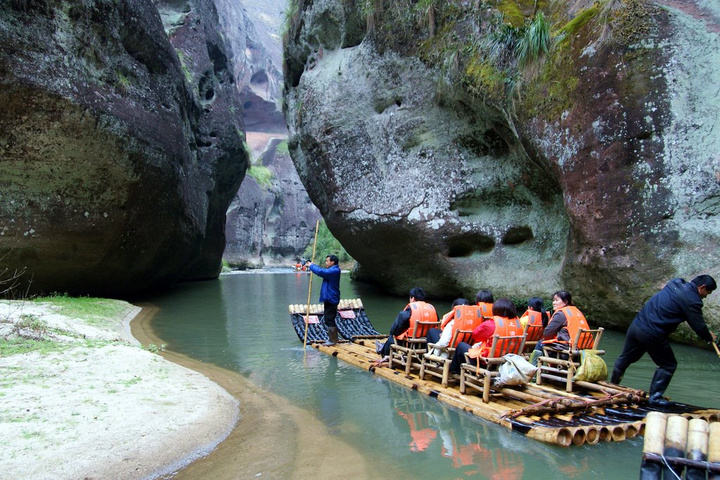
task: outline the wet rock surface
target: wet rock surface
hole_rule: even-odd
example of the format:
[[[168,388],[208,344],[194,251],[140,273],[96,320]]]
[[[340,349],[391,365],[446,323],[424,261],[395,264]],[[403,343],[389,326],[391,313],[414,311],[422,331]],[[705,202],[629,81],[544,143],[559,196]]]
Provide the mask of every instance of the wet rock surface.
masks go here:
[[[383,24],[383,12],[375,11],[365,24],[372,27],[357,38],[359,12],[332,2],[301,4],[285,45],[286,115],[290,130],[289,145],[302,181],[332,231],[361,266],[361,274],[402,295],[415,283],[437,296],[469,295],[481,288],[520,298],[538,295],[547,299],[556,289],[568,289],[595,324],[626,327],[644,301],[672,277],[708,273],[720,277],[719,256],[712,254],[720,242],[719,205],[718,136],[711,133],[717,124],[718,96],[704,86],[717,75],[717,5],[699,0],[693,6],[713,15],[701,15],[669,5],[664,9],[651,2],[612,3],[600,15],[591,2],[577,2],[547,14],[569,33],[558,47],[559,54],[508,79],[520,83],[513,95],[500,94],[470,55],[451,64],[432,61],[431,49],[441,50],[452,32],[473,33],[460,24],[443,23],[438,12],[434,32],[415,26],[413,41],[402,23]],[[717,298],[707,298],[705,317],[720,320]],[[459,69],[458,80],[446,81],[452,68]],[[340,26],[334,30],[325,27],[331,18]],[[451,58],[452,48],[437,58]]]
[[[117,295],[163,286],[181,279],[208,278],[219,274],[223,247],[225,210],[242,179],[248,160],[243,147],[243,126],[232,73],[213,4],[182,2],[167,35],[154,2],[137,0],[61,2],[48,1],[4,2],[0,7],[0,158],[0,230],[0,267],[24,271],[32,291]]]

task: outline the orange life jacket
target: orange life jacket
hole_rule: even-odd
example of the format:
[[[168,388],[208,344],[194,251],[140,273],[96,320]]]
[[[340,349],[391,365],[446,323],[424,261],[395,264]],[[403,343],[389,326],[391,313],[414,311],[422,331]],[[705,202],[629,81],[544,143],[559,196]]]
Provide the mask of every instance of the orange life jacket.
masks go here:
[[[455,306],[452,310],[444,315],[441,321],[440,329],[442,330],[446,327],[449,322],[455,318]]]
[[[508,336],[523,335],[523,329],[519,320],[517,317],[510,319],[505,317],[493,316],[493,320],[495,324],[495,329],[493,335],[504,336]],[[487,357],[490,353],[490,349],[492,345],[492,337],[476,348],[474,347],[468,351],[468,355],[472,358],[476,358],[479,356]]]
[[[570,342],[562,341],[557,340],[557,336],[550,339],[543,340],[543,343],[555,343],[568,344],[574,340],[577,334],[580,329],[588,329],[590,328],[588,323],[581,311],[574,306],[566,306],[556,310],[556,314],[559,310],[565,315],[566,321],[566,326],[562,328],[567,328],[570,340]]]
[[[454,307],[455,317],[452,329],[451,339],[455,337],[455,332],[458,330],[473,331],[483,320],[483,316],[482,309],[476,305],[459,305]],[[448,345],[451,347],[455,347],[458,345]]]
[[[425,322],[437,322],[438,320],[437,314],[434,306],[423,301],[416,301],[408,304],[406,308],[410,307],[411,311],[411,316],[409,322],[409,327],[407,330],[396,337],[397,340],[403,340],[413,333],[416,322],[420,321]]]
[[[493,317],[492,311],[493,303],[484,302],[480,302],[479,301],[478,306],[480,306],[482,310],[482,314],[484,317],[491,318]]]
[[[498,316],[493,316],[496,326],[494,335],[504,336],[508,336],[523,335],[523,329],[520,322],[518,318],[516,317],[512,319],[507,318]]]
[[[527,323],[531,325],[542,325],[543,321],[543,317],[541,312],[532,310],[528,310],[520,317],[528,317]]]

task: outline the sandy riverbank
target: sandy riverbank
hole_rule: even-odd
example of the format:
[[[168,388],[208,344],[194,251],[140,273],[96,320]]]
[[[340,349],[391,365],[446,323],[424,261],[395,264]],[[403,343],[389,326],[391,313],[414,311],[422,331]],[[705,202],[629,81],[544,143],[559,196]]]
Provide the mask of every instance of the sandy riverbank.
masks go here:
[[[172,363],[142,348],[129,334],[128,323],[141,309],[120,301],[113,318],[83,320],[60,315],[58,306],[41,303],[13,301],[0,303],[0,339],[12,339],[18,320],[33,324],[24,329],[23,335],[47,339],[45,350],[0,357],[0,463],[4,479],[146,478],[161,475],[207,453],[229,434],[238,417],[238,402],[223,389],[202,375]]]
[[[147,327],[152,311],[121,302],[112,318],[88,320],[62,315],[56,305],[14,301],[0,303],[0,340],[15,336],[18,322],[32,319],[37,334],[51,341],[50,351],[0,356],[0,461],[3,479],[147,478],[165,477],[184,478],[335,478],[348,475],[357,478],[370,478],[363,456],[328,433],[322,423],[285,400],[258,389],[240,375],[169,352],[150,353],[130,333],[129,321],[133,319],[132,332],[144,345],[161,343]]]

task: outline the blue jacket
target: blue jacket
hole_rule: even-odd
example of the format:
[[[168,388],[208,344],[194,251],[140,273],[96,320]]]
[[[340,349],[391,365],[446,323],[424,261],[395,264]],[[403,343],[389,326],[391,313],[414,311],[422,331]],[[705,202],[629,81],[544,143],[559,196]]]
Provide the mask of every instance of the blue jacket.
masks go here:
[[[341,271],[338,265],[334,265],[327,269],[318,266],[311,263],[309,267],[311,272],[323,278],[319,299],[319,302],[327,302],[338,305],[340,299],[340,283]]]
[[[675,331],[679,324],[686,321],[699,337],[708,342],[712,341],[712,337],[706,325],[702,315],[703,302],[697,290],[697,285],[679,278],[675,278],[669,281],[662,290],[654,295],[643,307],[634,319],[636,325],[648,333],[658,337],[666,337]]]

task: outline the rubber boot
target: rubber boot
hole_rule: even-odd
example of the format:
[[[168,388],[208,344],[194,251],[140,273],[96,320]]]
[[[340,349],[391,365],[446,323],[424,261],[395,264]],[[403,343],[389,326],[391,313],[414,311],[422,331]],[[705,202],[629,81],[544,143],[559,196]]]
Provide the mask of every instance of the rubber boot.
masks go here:
[[[649,396],[648,404],[653,407],[667,407],[673,405],[673,403],[663,398],[663,395],[669,384],[674,373],[664,369],[658,368],[655,373],[651,382]]]
[[[338,342],[338,331],[337,327],[328,327],[328,334],[329,340],[322,344],[325,346],[332,346],[337,344]]]
[[[610,381],[609,383],[617,385],[619,385],[622,380],[624,372],[623,372],[616,368],[613,368]]]

